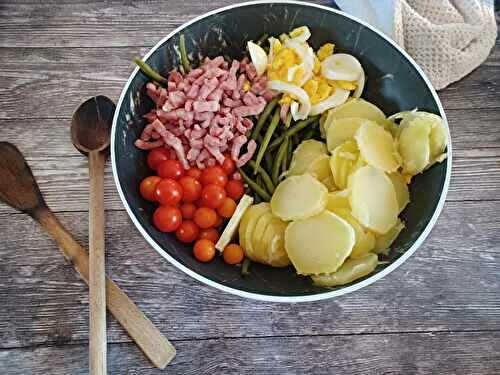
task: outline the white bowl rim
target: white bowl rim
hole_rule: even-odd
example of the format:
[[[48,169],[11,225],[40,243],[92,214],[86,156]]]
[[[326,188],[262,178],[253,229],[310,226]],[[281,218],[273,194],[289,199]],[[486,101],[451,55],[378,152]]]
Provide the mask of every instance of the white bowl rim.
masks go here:
[[[200,20],[210,16],[230,9],[261,4],[277,3],[284,4],[294,4],[321,9],[330,12],[342,15],[370,29],[388,42],[406,58],[418,72],[425,82],[433,97],[438,107],[446,128],[448,141],[447,148],[447,167],[445,180],[438,204],[430,220],[418,238],[408,250],[388,266],[374,275],[352,285],[335,290],[303,296],[284,296],[249,292],[227,286],[212,280],[199,274],[182,264],[167,253],[147,232],[139,222],[125,198],[118,176],[116,163],[115,146],[115,134],[119,111],[129,86],[139,70],[138,66],[134,69],[123,89],[116,107],[116,111],[113,120],[111,136],[111,155],[113,176],[120,197],[131,220],[142,235],[153,248],[163,257],[177,268],[199,281],[207,285],[238,296],[261,301],[291,303],[317,301],[341,296],[363,288],[386,276],[401,265],[420,247],[432,230],[443,208],[448,191],[451,178],[452,154],[451,135],[444,110],[437,94],[428,77],[411,57],[391,39],[369,24],[357,18],[342,11],[326,6],[291,0],[285,0],[265,1],[259,0],[241,3],[218,8],[203,14],[181,25],[159,41],[143,58],[145,60],[159,48],[163,43],[188,26]]]

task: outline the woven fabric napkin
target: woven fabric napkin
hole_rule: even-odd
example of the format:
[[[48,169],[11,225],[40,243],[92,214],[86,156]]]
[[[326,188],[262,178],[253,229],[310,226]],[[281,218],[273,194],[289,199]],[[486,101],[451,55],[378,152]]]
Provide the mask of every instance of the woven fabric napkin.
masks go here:
[[[495,17],[493,0],[340,0],[336,0],[337,5],[344,11],[364,20],[379,29],[394,40],[412,56],[422,68],[430,79],[436,89],[441,89],[465,76],[482,63],[488,56],[495,43],[497,35],[497,25]]]

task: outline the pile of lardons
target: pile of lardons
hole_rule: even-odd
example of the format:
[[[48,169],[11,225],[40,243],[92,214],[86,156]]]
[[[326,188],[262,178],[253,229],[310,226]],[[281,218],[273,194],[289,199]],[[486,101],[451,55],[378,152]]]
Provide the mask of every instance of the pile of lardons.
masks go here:
[[[259,115],[274,95],[268,88],[266,75],[258,75],[254,65],[245,57],[241,61],[233,60],[230,66],[221,55],[212,59],[206,58],[201,65],[184,76],[175,69],[170,72],[166,84],[166,89],[151,81],[146,86],[147,95],[155,102],[155,108],[144,116],[148,121],[140,138],[135,143],[136,147],[146,150],[164,146],[170,151],[170,158],[179,160],[185,169],[195,166],[201,169],[224,163],[224,154],[227,150],[239,168],[251,159],[257,147],[255,140],[248,141],[246,134],[254,125],[249,116]],[[246,145],[246,151],[242,152],[242,147]]]

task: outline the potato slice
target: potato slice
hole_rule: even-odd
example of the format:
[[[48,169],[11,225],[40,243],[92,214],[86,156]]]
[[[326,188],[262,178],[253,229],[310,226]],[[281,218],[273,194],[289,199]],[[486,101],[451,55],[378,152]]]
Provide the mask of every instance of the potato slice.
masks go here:
[[[373,250],[374,253],[387,255],[390,251],[390,247],[399,235],[401,231],[405,228],[405,224],[398,218],[396,225],[392,228],[385,234],[381,235],[375,235],[375,246]]]
[[[263,235],[274,217],[271,211],[271,209],[263,214],[258,218],[253,230],[251,239],[252,243],[251,246],[255,253],[265,253],[267,245],[264,241],[264,237]]]
[[[289,224],[285,232],[285,247],[289,258],[299,274],[305,275],[335,272],[350,254],[355,243],[355,233],[353,228],[344,220],[335,214],[325,210],[317,215],[304,219],[295,221]]]
[[[347,118],[333,119],[329,125],[326,137],[327,141],[327,149],[331,152],[338,146],[348,140],[352,139],[361,125],[363,123],[368,120],[358,117],[353,117],[351,118]]]
[[[248,208],[242,218],[239,229],[239,238],[240,244],[243,248],[247,256],[253,254],[252,239],[252,234],[257,221],[261,216],[267,212],[270,212],[270,206],[268,202],[264,202],[256,205],[253,205]]]
[[[386,122],[386,116],[380,109],[373,104],[361,98],[354,98],[349,100],[345,103],[328,111],[328,113],[325,118],[321,127],[321,120],[320,123],[320,132],[325,137],[328,129],[334,119],[358,117],[377,122],[382,125]]]
[[[306,169],[304,173],[308,173],[320,181],[328,178],[331,176],[331,172],[329,162],[329,157],[326,153],[315,158]]]
[[[403,161],[402,165],[404,174],[415,175],[422,172],[430,162],[430,144],[429,139],[431,132],[431,123],[424,118],[417,117],[413,120],[405,127],[401,131],[399,135],[398,142],[399,152],[402,157]]]
[[[328,195],[328,200],[327,202],[326,209],[331,211],[333,212],[337,209],[345,209],[350,210],[349,195],[349,190],[345,189],[343,190],[331,192]]]
[[[271,199],[270,203],[273,214],[281,219],[286,221],[306,218],[317,214],[324,210],[327,202],[328,190],[324,185],[309,174],[302,174],[304,175],[292,176],[287,178],[278,185]]]
[[[406,206],[410,201],[409,189],[403,176],[399,173],[395,172],[396,173],[387,174],[393,184],[394,187],[399,208],[399,212],[402,212]]]
[[[278,218],[274,217],[271,221],[269,225],[266,230],[264,242],[266,243],[266,261],[268,265],[275,267],[283,267],[287,266],[291,264],[284,246],[284,237],[287,224]]]
[[[381,234],[387,233],[396,223],[399,212],[399,208],[394,187],[390,179],[385,173],[374,167],[370,166],[364,166],[355,171],[351,177],[349,183],[349,187],[351,191],[349,198],[353,216],[365,227]]]
[[[374,271],[378,263],[378,258],[376,254],[369,254],[357,259],[349,259],[341,266],[339,270],[333,273],[322,275],[311,275],[314,285],[326,287],[330,287],[348,284],[360,278],[368,275]]]
[[[355,141],[350,140],[345,142],[334,150],[330,158],[330,167],[334,180],[336,186],[340,189],[345,189],[348,183],[348,179],[351,174],[364,163],[360,158],[359,150]]]
[[[328,159],[328,164],[329,172],[329,176],[321,181],[327,188],[329,192],[332,192],[337,190],[337,188],[334,181],[333,176],[331,173],[331,170],[329,164],[329,157]]]
[[[306,140],[299,144],[299,145],[293,153],[291,164],[289,169],[287,173],[289,175],[297,175],[304,174],[314,160],[323,155],[327,155],[327,150],[326,145],[322,142],[315,140]]]
[[[361,156],[368,164],[386,172],[394,172],[400,167],[400,157],[397,153],[394,140],[391,134],[383,128],[375,123],[370,121],[364,121],[357,131],[355,137]]]
[[[351,258],[358,258],[363,256],[371,251],[375,246],[375,236],[370,232],[364,229],[356,219],[352,215],[349,209],[343,208],[337,208],[332,211],[333,212],[348,222],[353,228],[355,232],[356,240],[352,251],[350,255]]]

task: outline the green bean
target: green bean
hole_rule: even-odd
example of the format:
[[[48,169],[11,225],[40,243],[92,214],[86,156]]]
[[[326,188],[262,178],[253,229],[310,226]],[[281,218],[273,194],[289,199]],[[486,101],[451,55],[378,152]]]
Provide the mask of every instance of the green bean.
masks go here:
[[[281,144],[276,156],[272,171],[272,176],[273,182],[277,185],[279,181],[280,169],[283,160],[287,152],[289,139],[285,137],[285,139],[282,144]]]
[[[301,138],[301,141],[307,140],[313,138],[316,131],[316,129],[315,128],[311,128],[307,130]]]
[[[257,123],[254,127],[252,131],[252,133],[250,137],[251,139],[256,140],[264,124],[270,115],[276,105],[277,105],[279,98],[277,95],[273,100],[268,103],[259,117]]]
[[[241,168],[237,168],[240,173],[243,179],[255,193],[259,195],[264,201],[270,201],[271,196],[269,194],[263,187],[258,184],[245,174]]]
[[[278,108],[275,112],[273,116],[270,124],[264,136],[257,155],[256,160],[255,159],[256,164],[254,168],[254,174],[257,174],[257,169],[260,164],[268,146],[272,136],[277,127],[279,123],[280,117],[280,109]]]
[[[275,186],[272,181],[271,178],[265,169],[260,166],[257,167],[259,175],[262,179],[266,187],[268,192],[271,194],[274,192]],[[255,161],[251,160],[248,162],[251,167],[255,168],[256,164]]]
[[[286,118],[285,123],[285,127],[288,128],[289,128],[292,120],[292,117],[291,112],[289,112]]]
[[[251,262],[249,258],[245,258],[242,264],[241,270],[241,274],[242,276],[246,276],[250,273],[249,270],[251,263]]]
[[[254,43],[256,44],[260,46],[261,46],[263,42],[267,39],[269,35],[266,33],[265,33]]]
[[[280,145],[286,136],[290,137],[291,136],[292,136],[309,125],[315,122],[319,117],[320,116],[315,116],[298,122],[285,131],[282,135],[275,139],[269,146],[270,150],[274,149]]]
[[[190,71],[190,66],[186,48],[184,34],[181,34],[179,38],[179,46],[181,59],[181,63],[183,67],[186,74]]]
[[[292,154],[293,146],[291,141],[287,138],[286,139],[288,140],[287,145],[287,152],[285,153],[285,157],[283,158],[282,167],[282,173],[286,172],[288,169],[293,155]]]
[[[264,154],[264,166],[266,171],[271,171],[273,163],[271,153],[268,152]],[[259,143],[261,143],[260,141]]]
[[[146,76],[153,80],[163,84],[167,83],[167,79],[166,78],[162,76],[154,70],[146,63],[142,60],[138,58],[134,58],[134,62]]]

